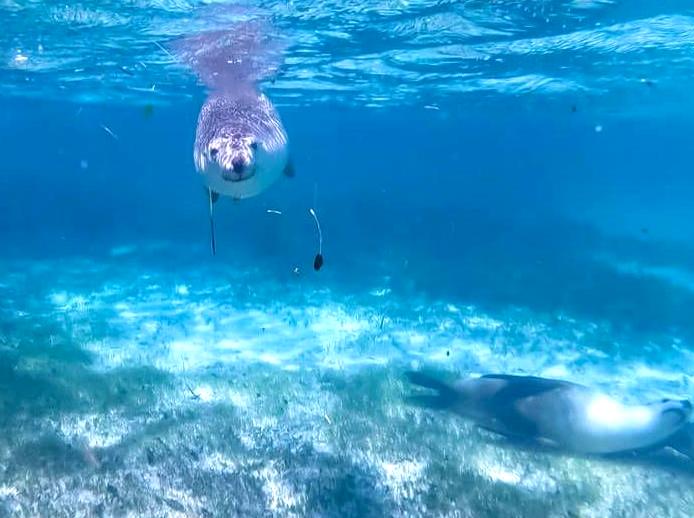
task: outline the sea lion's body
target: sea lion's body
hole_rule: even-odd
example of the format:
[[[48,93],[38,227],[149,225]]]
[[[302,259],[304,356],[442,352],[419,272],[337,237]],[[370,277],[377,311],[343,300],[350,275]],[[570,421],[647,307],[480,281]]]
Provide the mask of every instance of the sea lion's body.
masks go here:
[[[450,410],[475,422],[480,426],[500,434],[547,443],[571,451],[594,454],[604,454],[649,448],[662,445],[686,426],[692,412],[692,405],[687,401],[663,400],[649,405],[626,405],[606,395],[579,384],[544,378],[495,374],[461,380],[450,386],[423,373],[409,373],[410,380],[418,385],[437,390],[437,396],[415,396],[414,400],[425,405]]]
[[[236,199],[242,199],[255,196],[274,183],[289,168],[288,139],[277,111],[265,95],[252,89],[238,91],[228,91],[212,94],[203,105],[199,115],[194,148],[194,159],[197,171],[202,175],[205,185],[214,192]]]

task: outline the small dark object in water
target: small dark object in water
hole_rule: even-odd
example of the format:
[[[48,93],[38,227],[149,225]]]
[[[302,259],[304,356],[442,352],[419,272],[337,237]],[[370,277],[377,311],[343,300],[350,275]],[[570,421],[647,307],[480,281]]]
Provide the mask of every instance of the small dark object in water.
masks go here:
[[[447,357],[450,356],[450,351],[448,350],[447,349],[446,354]]]
[[[118,491],[114,485],[108,484],[106,490],[107,488],[107,492],[111,497],[115,498],[118,498],[119,494]]]
[[[147,461],[150,466],[154,465],[155,461],[154,454],[151,448],[147,448],[146,452],[147,460]]]
[[[164,500],[170,508],[181,513],[185,512],[185,507],[179,502],[173,499],[169,498],[164,498]]]
[[[576,105],[572,105],[571,107],[571,111],[572,113],[576,113],[577,111],[577,107]]]
[[[144,106],[143,113],[145,118],[148,118],[152,116],[154,111],[154,107],[153,105],[148,103]]]
[[[322,232],[319,221],[316,214],[314,209],[312,208],[308,210],[315,222],[317,228],[319,241],[319,249],[314,259],[314,270],[318,271],[322,266],[324,262],[322,254]]]
[[[649,232],[648,228],[644,227],[642,228],[641,229],[641,233],[646,234],[650,233]]]

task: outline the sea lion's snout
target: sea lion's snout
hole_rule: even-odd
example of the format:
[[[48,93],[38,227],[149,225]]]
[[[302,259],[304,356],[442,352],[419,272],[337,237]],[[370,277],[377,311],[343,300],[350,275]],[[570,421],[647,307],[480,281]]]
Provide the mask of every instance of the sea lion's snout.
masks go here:
[[[237,182],[245,180],[251,177],[255,174],[255,151],[256,147],[252,141],[248,142],[244,139],[235,137],[231,138],[222,138],[213,140],[208,147],[205,159],[207,163],[215,164],[222,179],[227,182]]]
[[[222,178],[226,181],[240,181],[245,180],[253,176],[254,172],[252,159],[244,154],[238,154],[231,159],[228,163],[222,165]]]
[[[245,161],[241,158],[237,157],[232,160],[232,169],[234,173],[241,174],[242,170],[244,169],[246,165]]]
[[[674,426],[677,426],[686,422],[690,419],[693,411],[692,403],[688,400],[677,400],[663,399],[660,403],[662,406],[661,415],[671,421]]]

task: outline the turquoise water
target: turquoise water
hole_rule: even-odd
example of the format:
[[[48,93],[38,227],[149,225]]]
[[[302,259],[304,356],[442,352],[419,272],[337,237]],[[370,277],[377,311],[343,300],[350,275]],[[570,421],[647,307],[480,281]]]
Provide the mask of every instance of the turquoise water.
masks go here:
[[[0,192],[0,516],[658,516],[692,516],[694,461],[670,449],[608,457],[589,456],[507,440],[455,415],[411,406],[405,371],[428,368],[449,379],[495,372],[543,376],[583,383],[631,403],[692,398],[694,282],[691,77],[694,70],[694,7],[679,1],[270,2],[235,4],[184,1],[67,3],[0,1],[0,133],[3,153]],[[278,108],[289,135],[296,176],[282,179],[259,196],[236,203],[223,198],[216,209],[217,256],[210,255],[207,198],[191,160],[196,118],[207,93],[191,71],[167,50],[177,38],[227,26],[249,16],[267,18],[285,47],[280,71],[260,85]],[[308,208],[316,208],[323,231],[324,268],[312,269],[318,237]]]

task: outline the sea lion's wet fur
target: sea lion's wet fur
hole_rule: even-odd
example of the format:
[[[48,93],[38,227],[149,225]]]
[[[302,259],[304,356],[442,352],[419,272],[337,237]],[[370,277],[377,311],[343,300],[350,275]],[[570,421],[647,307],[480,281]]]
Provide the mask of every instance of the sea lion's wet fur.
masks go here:
[[[197,169],[206,176],[206,184],[217,192],[237,198],[245,198],[258,194],[280,177],[288,165],[287,136],[274,107],[267,97],[259,93],[243,93],[236,96],[225,94],[213,94],[206,101],[202,108],[199,116],[194,149],[194,158]],[[246,176],[235,182],[233,162],[237,160],[243,161]]]
[[[565,381],[538,377],[495,374],[461,380],[450,385],[422,372],[411,372],[406,374],[413,384],[438,391],[436,395],[416,395],[409,398],[410,402],[426,407],[449,410],[472,420],[481,427],[500,434],[520,439],[538,441],[578,452],[606,454],[668,445],[688,455],[692,454],[691,425],[686,424],[693,409],[688,401],[663,401],[647,405],[623,406],[628,410],[637,409],[647,417],[642,426],[631,422],[614,426],[599,421],[587,423],[586,410],[603,395],[584,386]]]

